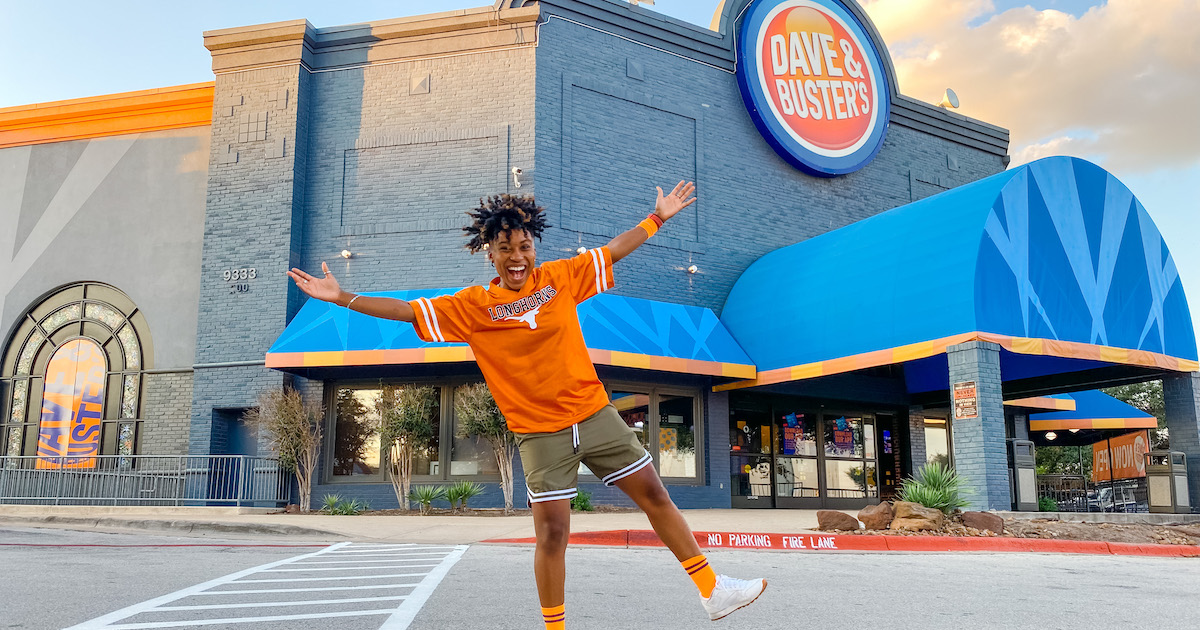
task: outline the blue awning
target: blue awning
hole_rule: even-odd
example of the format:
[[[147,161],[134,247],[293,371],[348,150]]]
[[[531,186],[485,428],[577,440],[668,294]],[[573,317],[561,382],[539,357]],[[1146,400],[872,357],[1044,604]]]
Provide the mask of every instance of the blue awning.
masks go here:
[[[1190,313],[1173,258],[1148,213],[1128,188],[1100,167],[1078,158],[1056,157],[1034,162],[893,210],[763,256],[746,270],[730,293],[720,319],[759,368],[758,379],[743,386],[784,382],[882,365],[922,361],[945,353],[946,347],[974,339],[999,343],[1008,353],[1040,359],[1015,361],[1014,369],[1029,377],[1063,370],[1068,360],[1075,367],[1121,364],[1191,372],[1200,367]]]
[[[1157,427],[1157,418],[1135,407],[1097,390],[1090,390],[1068,394],[1076,403],[1076,410],[1071,410],[1029,414],[1030,431],[1048,431],[1116,429],[1125,430]]]
[[[601,294],[579,305],[578,314],[591,359],[597,364],[743,379],[755,377],[754,365],[710,309],[606,294]],[[273,345],[266,355],[267,366],[280,369],[459,362],[475,360],[466,344],[431,343],[420,340],[411,324],[371,317],[329,303],[309,299]],[[451,294],[460,289],[458,288],[379,292],[362,294],[407,300]]]

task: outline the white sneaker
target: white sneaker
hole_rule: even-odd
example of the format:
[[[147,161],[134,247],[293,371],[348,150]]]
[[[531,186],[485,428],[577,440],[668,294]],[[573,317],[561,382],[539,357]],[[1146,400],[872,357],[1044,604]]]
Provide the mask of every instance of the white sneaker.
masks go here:
[[[714,589],[708,598],[701,597],[702,603],[711,620],[718,620],[752,603],[764,592],[767,585],[766,579],[744,580],[718,575]]]

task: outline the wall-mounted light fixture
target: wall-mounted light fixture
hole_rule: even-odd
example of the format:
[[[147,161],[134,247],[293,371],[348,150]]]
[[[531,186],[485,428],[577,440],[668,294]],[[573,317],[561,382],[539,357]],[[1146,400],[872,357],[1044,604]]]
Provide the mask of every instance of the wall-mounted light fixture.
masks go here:
[[[1050,431],[1045,434],[1045,436],[1048,441],[1052,441],[1056,439],[1057,435],[1054,431]]]
[[[353,253],[349,250],[342,250],[340,254],[342,258],[347,259],[349,259],[353,257]]]
[[[581,246],[576,250],[577,254],[582,254],[586,253],[587,249],[585,247]]]
[[[693,264],[687,268],[687,272],[690,274],[694,274],[698,273],[699,269],[697,265]]]
[[[511,170],[514,182],[514,187],[520,189],[522,185],[518,177],[523,174],[523,169],[514,166]]]

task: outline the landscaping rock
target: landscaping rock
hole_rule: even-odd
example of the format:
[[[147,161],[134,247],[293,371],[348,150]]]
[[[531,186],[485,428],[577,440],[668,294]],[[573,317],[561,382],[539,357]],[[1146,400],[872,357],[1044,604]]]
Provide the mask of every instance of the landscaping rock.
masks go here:
[[[961,517],[964,526],[980,530],[989,530],[997,534],[1002,534],[1004,531],[1004,520],[999,516],[995,514],[983,512],[964,512]]]
[[[858,520],[862,522],[867,530],[886,530],[893,519],[893,513],[890,504],[885,501],[876,506],[869,506],[861,510],[858,515]]]
[[[840,511],[828,510],[820,510],[816,513],[818,521],[818,529],[822,531],[856,531],[860,529],[860,525],[857,519]]]
[[[940,529],[945,524],[945,515],[939,510],[925,507],[915,503],[899,501],[893,506],[894,518],[888,528],[892,530],[904,530],[915,531]]]

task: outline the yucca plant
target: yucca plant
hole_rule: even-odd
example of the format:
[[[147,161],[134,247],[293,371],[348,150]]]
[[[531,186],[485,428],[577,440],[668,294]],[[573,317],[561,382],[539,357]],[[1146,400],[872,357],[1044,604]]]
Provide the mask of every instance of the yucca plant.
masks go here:
[[[419,504],[421,514],[426,515],[429,513],[432,503],[437,500],[445,500],[447,497],[446,488],[439,486],[416,486],[412,488],[408,497],[411,501]]]
[[[342,502],[340,495],[336,494],[326,494],[323,498],[321,512],[328,513],[332,513],[336,509],[338,504]]]
[[[470,498],[477,496],[483,492],[483,486],[477,483],[468,481],[459,481],[446,489],[446,498],[454,510],[463,509],[467,509],[467,504]]]
[[[929,508],[937,509],[947,514],[958,508],[966,507],[969,503],[964,498],[966,491],[963,487],[963,479],[950,467],[938,462],[931,462],[922,467],[914,476],[904,480],[899,494],[900,500],[919,504]]]

